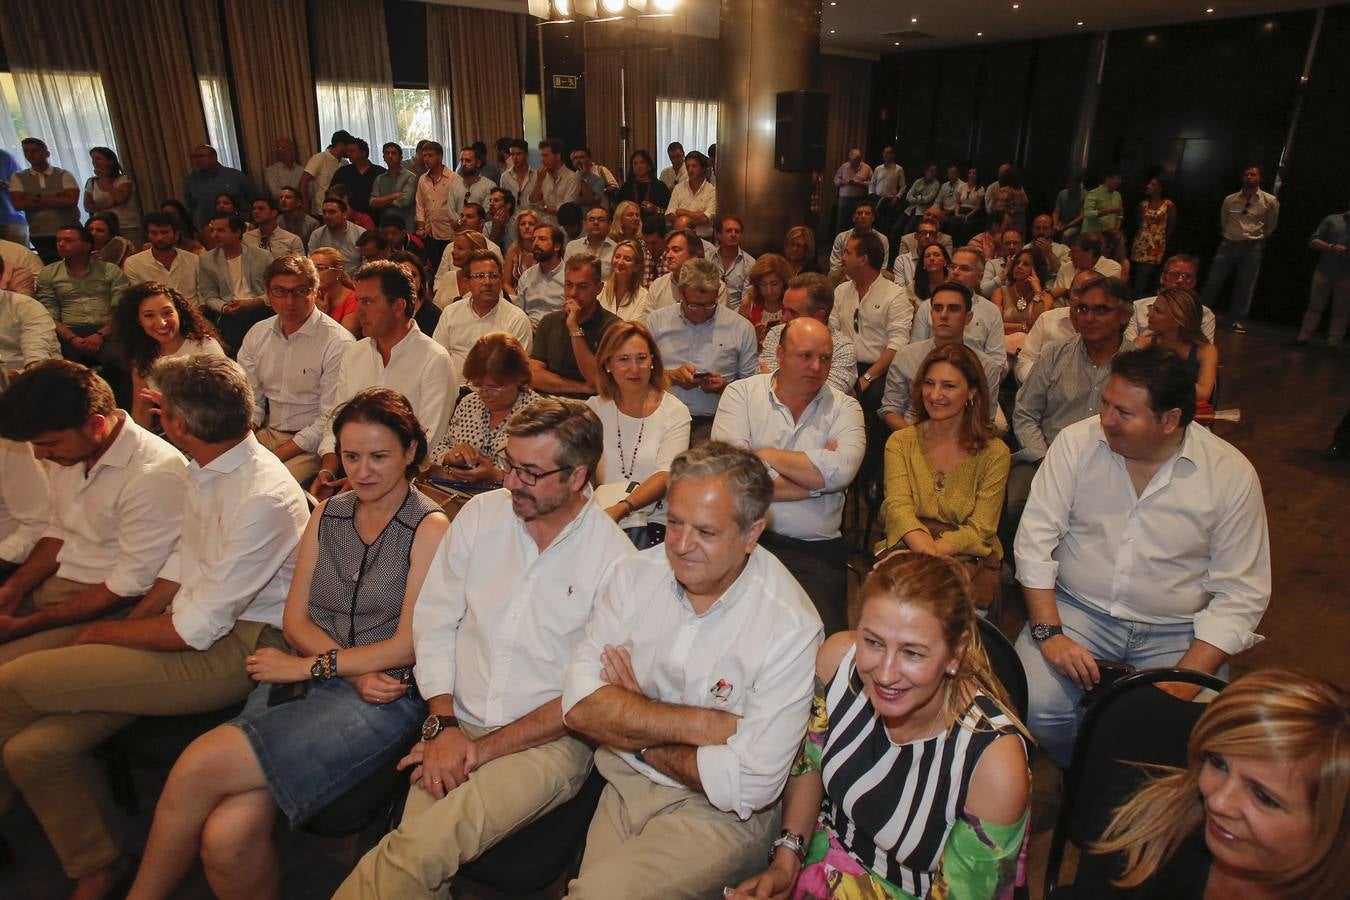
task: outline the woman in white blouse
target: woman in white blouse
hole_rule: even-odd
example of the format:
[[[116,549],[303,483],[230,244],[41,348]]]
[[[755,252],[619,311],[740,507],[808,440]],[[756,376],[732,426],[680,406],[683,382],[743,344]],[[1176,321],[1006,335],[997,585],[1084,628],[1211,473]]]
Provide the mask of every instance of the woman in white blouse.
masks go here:
[[[149,375],[156,360],[162,357],[201,355],[225,355],[216,337],[216,332],[199,311],[174,288],[157,282],[146,282],[130,288],[124,293],[114,312],[114,334],[121,347],[131,371],[132,395],[131,416],[137,424],[153,431],[156,427],[153,399],[144,393]]]
[[[644,264],[644,255],[640,245],[634,241],[625,239],[618,242],[614,249],[611,261],[611,275],[599,294],[598,302],[603,308],[625,320],[644,322],[650,310],[648,290],[643,286]]]
[[[505,332],[491,332],[480,337],[465,357],[463,379],[473,389],[457,405],[446,436],[432,451],[431,459],[452,470],[452,477],[460,481],[484,484],[500,484],[505,476],[498,463],[506,444],[505,424],[512,414],[538,399],[539,395],[530,388],[531,371],[528,357],[519,341]]]
[[[124,173],[114,151],[106,147],[95,147],[89,152],[95,175],[87,180],[84,187],[83,204],[86,213],[110,212],[117,216],[120,234],[139,250],[142,239],[139,206],[135,199],[134,183]]]
[[[667,382],[657,344],[645,325],[632,320],[613,324],[606,331],[597,350],[599,395],[586,401],[600,418],[604,432],[604,451],[599,466],[596,495],[608,514],[622,527],[639,550],[664,541],[666,515],[664,502],[672,460],[689,446],[691,418],[687,407],[666,390]]]

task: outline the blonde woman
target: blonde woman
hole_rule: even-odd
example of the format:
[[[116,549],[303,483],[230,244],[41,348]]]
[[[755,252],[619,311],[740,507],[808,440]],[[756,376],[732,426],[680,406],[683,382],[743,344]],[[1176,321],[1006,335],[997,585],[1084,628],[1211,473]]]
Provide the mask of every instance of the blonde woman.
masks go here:
[[[615,241],[630,240],[642,244],[642,218],[638,204],[630,200],[621,201],[616,207],[613,216],[609,237]]]
[[[811,229],[802,224],[789,229],[785,237],[783,255],[791,266],[793,275],[810,272],[823,273],[816,255],[815,237]]]
[[[1173,351],[1185,361],[1195,383],[1198,406],[1212,404],[1219,362],[1218,348],[1203,334],[1201,305],[1194,292],[1181,288],[1163,288],[1147,311],[1149,332],[1135,339],[1136,345],[1142,349],[1152,346],[1160,346]]]
[[[641,241],[623,239],[616,244],[611,261],[611,274],[601,291],[598,301],[602,307],[626,321],[645,321],[650,310],[649,304],[650,300],[647,289],[643,287],[644,261]]]
[[[1190,735],[1185,770],[1162,768],[1116,812],[1093,853],[1082,860],[1072,897],[1189,900],[1208,898],[1266,898],[1270,900],[1339,900],[1350,895],[1350,699],[1342,688],[1305,673],[1264,669],[1237,679],[1209,704]]]
[[[319,284],[316,296],[316,306],[341,324],[351,333],[359,337],[359,323],[357,317],[357,302],[352,280],[346,271],[345,259],[339,250],[329,247],[320,247],[309,254],[319,275]]]
[[[982,647],[966,576],[950,559],[904,551],[881,561],[862,585],[857,630],[837,633],[827,639],[817,656],[817,692],[804,746],[784,791],[782,819],[784,834],[802,842],[801,850],[776,843],[768,870],[738,886],[732,897],[857,898],[1012,898],[1029,819],[1030,781],[1025,730],[1013,714]]]
[[[517,214],[515,222],[516,238],[507,251],[504,261],[504,269],[506,276],[506,289],[513,295],[516,291],[521,275],[536,262],[532,252],[534,231],[540,222],[537,215],[533,210],[522,210]]]

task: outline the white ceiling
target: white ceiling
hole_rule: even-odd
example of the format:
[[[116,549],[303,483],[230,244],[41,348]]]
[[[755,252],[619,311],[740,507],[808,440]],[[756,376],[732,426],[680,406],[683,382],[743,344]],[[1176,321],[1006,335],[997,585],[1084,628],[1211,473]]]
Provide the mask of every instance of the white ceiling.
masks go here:
[[[949,0],[939,4],[923,0],[822,0],[821,44],[823,49],[883,53],[986,42],[991,43],[1079,32],[1097,32],[1216,18],[1236,17],[1331,5],[1323,0],[1097,0],[1070,3],[1063,0]],[[934,36],[926,39],[908,39],[885,34],[913,29]]]

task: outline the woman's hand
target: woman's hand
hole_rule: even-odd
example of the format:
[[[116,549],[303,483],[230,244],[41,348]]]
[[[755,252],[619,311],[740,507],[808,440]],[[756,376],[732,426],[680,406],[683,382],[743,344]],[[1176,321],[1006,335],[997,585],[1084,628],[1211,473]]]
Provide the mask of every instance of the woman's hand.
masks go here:
[[[1034,295],[1040,295],[1043,291],[1043,286],[1038,276],[1033,272],[1029,278],[1028,282],[1033,289]]]
[[[610,516],[616,524],[629,514],[631,506],[626,501],[622,500],[617,503],[609,507],[605,510],[606,514]]]
[[[382,672],[372,672],[344,678],[366,703],[378,705],[389,703],[405,695],[407,688],[405,683]]]
[[[482,456],[477,449],[469,443],[461,442],[448,451],[441,460],[442,466],[453,469],[467,469],[479,465],[482,461]]]
[[[742,882],[739,886],[726,892],[725,896],[734,900],[778,900],[789,897],[801,868],[801,864],[791,851],[780,850],[776,855],[773,863],[763,872]]]
[[[256,682],[277,683],[292,683],[310,680],[312,660],[295,656],[275,648],[261,648],[246,658],[246,669],[250,677]]]

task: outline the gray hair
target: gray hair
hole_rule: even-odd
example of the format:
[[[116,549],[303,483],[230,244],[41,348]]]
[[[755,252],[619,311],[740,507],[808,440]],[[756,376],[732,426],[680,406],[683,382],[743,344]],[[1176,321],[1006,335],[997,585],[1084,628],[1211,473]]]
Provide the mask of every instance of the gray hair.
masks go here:
[[[594,482],[604,446],[602,424],[593,410],[581,400],[553,397],[541,397],[513,414],[505,423],[505,434],[509,437],[531,437],[546,435],[554,437],[559,445],[554,460],[554,466],[572,469],[582,466],[586,467],[589,481]]]
[[[184,357],[163,357],[156,361],[148,378],[163,396],[162,406],[165,411],[183,420],[189,433],[195,438],[207,443],[218,443],[243,437],[250,431],[253,412],[253,395],[246,373],[239,364],[223,356],[201,354]]]
[[[833,311],[834,301],[834,293],[826,276],[818,273],[802,273],[793,277],[786,286],[787,290],[805,289],[814,314],[823,310],[828,318]]]
[[[695,258],[686,261],[680,268],[678,275],[678,285],[682,291],[719,292],[722,281],[716,266],[710,261],[699,258]]]
[[[692,478],[725,477],[736,507],[734,519],[743,534],[759,520],[765,517],[773,495],[773,484],[765,464],[753,453],[745,449],[717,441],[710,441],[691,448],[677,456],[671,464],[668,494],[680,480]]]

